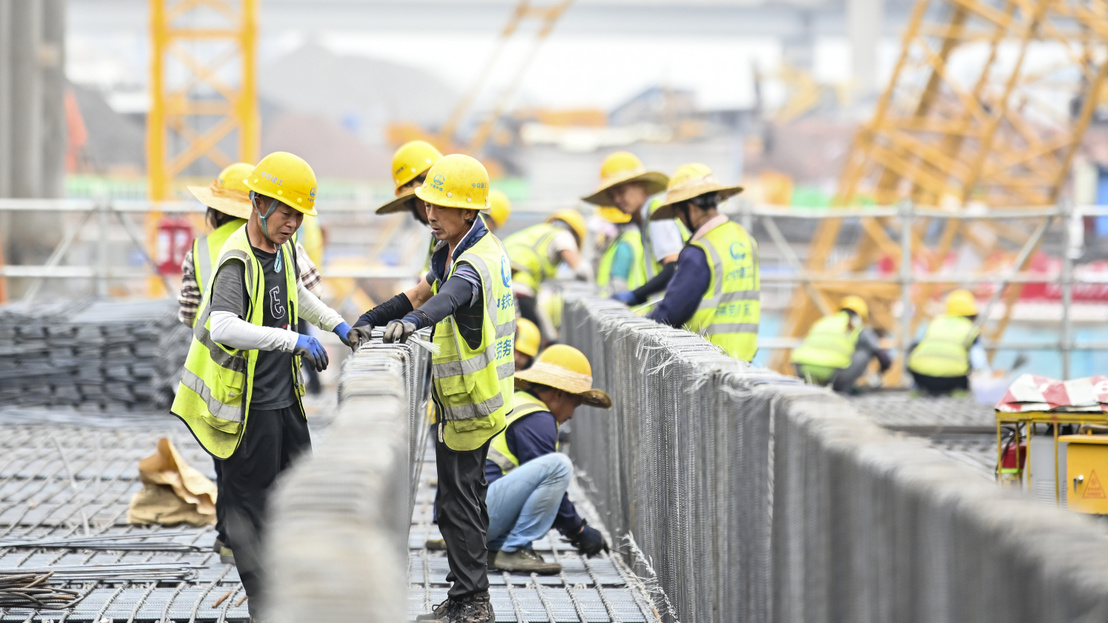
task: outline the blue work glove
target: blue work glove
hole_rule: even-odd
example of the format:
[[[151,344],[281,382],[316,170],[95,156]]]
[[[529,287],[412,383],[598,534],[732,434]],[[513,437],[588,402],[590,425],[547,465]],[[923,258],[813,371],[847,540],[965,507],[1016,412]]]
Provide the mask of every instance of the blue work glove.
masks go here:
[[[625,291],[612,294],[610,298],[630,306],[633,305],[640,303],[639,302],[633,291]]]
[[[383,342],[388,343],[395,343],[393,342],[405,343],[407,340],[417,329],[416,324],[399,320],[392,320],[387,326],[383,338]]]
[[[299,335],[293,353],[305,358],[314,370],[320,372],[326,369],[329,362],[329,359],[326,351],[318,340],[313,337],[305,335]]]
[[[601,551],[608,552],[609,547],[601,533],[585,523],[580,532],[570,538],[570,542],[576,549],[580,555],[591,557],[598,555]]]
[[[352,340],[350,334],[351,328],[346,322],[342,322],[334,328],[333,331],[340,339],[344,344],[353,350],[357,349],[358,343]]]

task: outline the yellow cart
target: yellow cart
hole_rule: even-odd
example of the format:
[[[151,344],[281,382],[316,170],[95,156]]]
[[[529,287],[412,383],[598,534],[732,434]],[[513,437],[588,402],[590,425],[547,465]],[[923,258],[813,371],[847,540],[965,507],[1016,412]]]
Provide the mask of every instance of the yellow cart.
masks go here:
[[[1058,477],[1059,457],[1059,441],[1066,441],[1083,445],[1096,446],[1080,451],[1082,460],[1077,469],[1084,469],[1094,454],[1108,458],[1108,437],[1084,435],[1059,435],[1059,425],[1070,424],[1082,425],[1091,424],[1108,426],[1108,412],[1100,411],[1036,411],[1010,412],[997,410],[995,414],[997,425],[997,464],[998,476],[1004,453],[1003,424],[1014,424],[1015,436],[1012,442],[1018,450],[1021,439],[1020,424],[1026,425],[1028,443],[1022,463],[1026,468],[1021,467],[1021,462],[1017,460],[1015,473],[1022,488],[1024,481],[1030,483],[1030,438],[1033,434],[1035,424],[1044,424],[1053,425],[1054,447],[1054,478],[1056,503],[1061,504],[1061,490]],[[1108,513],[1108,501],[1104,510],[1096,510],[1080,505],[1073,505],[1075,510],[1083,512]],[[1080,482],[1076,484],[1087,486],[1092,483]]]

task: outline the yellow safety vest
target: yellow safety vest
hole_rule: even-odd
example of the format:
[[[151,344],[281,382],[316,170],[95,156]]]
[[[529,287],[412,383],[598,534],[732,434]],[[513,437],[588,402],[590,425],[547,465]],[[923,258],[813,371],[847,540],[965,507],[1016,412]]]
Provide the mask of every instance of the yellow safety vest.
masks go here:
[[[703,250],[707,257],[711,275],[709,286],[696,312],[684,327],[690,331],[700,334],[731,356],[749,362],[757,352],[757,336],[760,319],[760,282],[756,243],[738,223],[725,221],[691,244]]]
[[[471,349],[457,328],[453,315],[449,315],[435,326],[433,340],[438,349],[432,357],[432,374],[433,396],[439,414],[444,422],[439,428],[442,440],[451,450],[466,451],[477,449],[503,428],[506,415],[513,409],[515,308],[511,285],[510,262],[501,242],[492,233],[487,233],[454,261],[447,278],[455,272],[460,264],[469,264],[479,275],[485,304],[482,322],[482,340],[476,349]],[[432,286],[432,292],[437,294],[440,284],[437,280]]]
[[[192,254],[195,274],[199,291],[203,294],[210,283],[212,272],[212,267],[218,265],[221,251],[225,242],[235,231],[243,226],[247,221],[243,219],[232,219],[208,234],[197,238],[193,241]],[[196,321],[194,317],[192,326],[195,327]]]
[[[663,204],[663,197],[659,196],[651,201],[643,231],[641,235],[642,261],[645,275],[644,283],[658,274],[662,268],[662,264],[656,259],[650,234],[649,226],[650,218]],[[677,226],[682,238],[682,242],[687,243],[691,236],[681,219],[671,219]]]
[[[850,365],[858,340],[863,328],[860,324],[851,331],[848,330],[850,320],[848,312],[842,311],[826,316],[814,324],[800,347],[792,351],[790,361],[795,364],[818,366],[835,369],[845,369]]]
[[[203,447],[217,458],[225,459],[231,456],[239,444],[248,422],[249,408],[253,393],[253,380],[258,351],[228,348],[211,340],[210,323],[212,288],[208,288],[204,294],[178,391],[170,411],[183,420]],[[247,312],[247,322],[261,326],[265,306],[264,269],[252,252],[245,227],[241,227],[230,236],[223,247],[216,271],[232,260],[245,264],[245,280],[250,306]],[[292,244],[281,245],[286,283],[287,305],[293,324],[298,316],[298,297]],[[303,395],[305,389],[300,369],[300,357],[296,356],[290,371],[294,378],[297,398]]]
[[[513,423],[530,414],[542,411],[549,411],[549,407],[539,399],[526,392],[516,391],[514,395],[515,408],[507,418],[504,430],[497,434],[492,440],[487,458],[499,466],[503,475],[520,466],[519,459],[511,452],[506,439],[506,434]]]
[[[605,289],[609,287],[611,280],[611,272],[617,249],[620,244],[627,244],[631,249],[633,254],[630,272],[627,279],[627,290],[633,290],[645,284],[647,280],[646,271],[644,264],[644,251],[641,232],[637,227],[632,225],[625,228],[613,241],[602,255],[598,268],[596,282],[600,288]]]
[[[943,315],[934,319],[926,331],[922,339],[909,356],[907,366],[910,371],[928,376],[948,378],[964,376],[969,373],[969,350],[978,335],[973,322],[964,316],[955,316]]]
[[[550,261],[550,246],[557,235],[563,230],[559,227],[550,223],[540,223],[507,236],[503,241],[509,257],[513,271],[513,281],[528,286],[537,292],[540,284],[555,277],[559,262]]]

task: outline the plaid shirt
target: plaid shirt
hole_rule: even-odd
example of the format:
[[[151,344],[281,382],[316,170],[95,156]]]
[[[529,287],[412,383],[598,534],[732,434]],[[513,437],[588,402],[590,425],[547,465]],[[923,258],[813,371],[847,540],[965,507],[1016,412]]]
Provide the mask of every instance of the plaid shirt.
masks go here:
[[[197,315],[202,296],[196,276],[193,258],[193,252],[190,247],[183,260],[181,268],[182,276],[182,284],[178,299],[179,308],[178,313],[178,318],[181,323],[191,327]],[[297,263],[299,270],[298,281],[309,291],[317,296],[321,296],[322,276],[300,243],[296,243]]]

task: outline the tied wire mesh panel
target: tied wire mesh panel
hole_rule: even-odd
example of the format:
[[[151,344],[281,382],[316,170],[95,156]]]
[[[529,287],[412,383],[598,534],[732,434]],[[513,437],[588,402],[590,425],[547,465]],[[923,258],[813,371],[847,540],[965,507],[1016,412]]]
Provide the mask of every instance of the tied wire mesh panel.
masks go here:
[[[310,460],[298,463],[276,492],[273,507],[274,518],[269,551],[272,580],[272,620],[281,622],[306,621],[324,622],[375,621],[397,623],[407,620],[407,546],[414,495],[412,488],[419,480],[422,450],[426,442],[426,383],[430,362],[429,354],[418,345],[380,344],[378,331],[370,344],[363,346],[345,362],[340,381],[338,415],[326,438],[317,445]]]
[[[1014,491],[1001,489],[921,440],[887,432],[833,393],[727,358],[700,337],[634,317],[626,308],[572,286],[565,290],[562,339],[585,352],[593,365],[594,385],[612,393],[613,410],[580,409],[573,421],[571,453],[602,517],[639,573],[657,582],[656,603],[667,621],[927,621],[1108,621],[1108,540],[1101,525],[1055,508],[1040,508]]]

